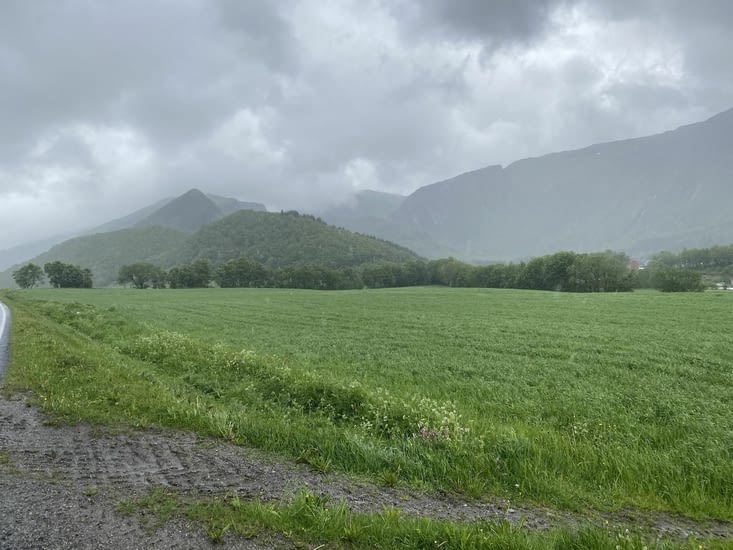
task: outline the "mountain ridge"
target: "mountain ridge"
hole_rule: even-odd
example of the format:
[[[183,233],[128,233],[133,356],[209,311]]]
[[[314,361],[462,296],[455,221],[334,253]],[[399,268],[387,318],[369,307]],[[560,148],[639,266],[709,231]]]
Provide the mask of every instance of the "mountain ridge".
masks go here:
[[[261,203],[240,201],[239,199],[211,194],[205,194],[194,188],[176,197],[166,197],[123,216],[85,230],[69,234],[58,235],[41,240],[22,244],[5,250],[0,250],[0,271],[8,269],[30,260],[55,246],[73,238],[117,231],[142,226],[160,225],[189,233],[198,229],[206,220],[206,216],[200,213],[195,214],[201,218],[197,224],[185,219],[181,219],[181,215],[176,208],[167,208],[170,204],[193,192],[199,202],[204,204],[212,202],[216,209],[207,208],[214,217],[210,220],[219,219],[239,210],[245,210],[266,211],[266,207]],[[199,196],[199,193],[205,195],[205,199]]]
[[[645,255],[660,251],[649,247],[650,243],[663,242],[671,249],[693,246],[733,242],[733,233],[726,229],[733,220],[733,212],[725,205],[733,203],[733,108],[704,120],[658,134],[594,144],[586,147],[518,160],[504,167],[492,165],[424,186],[407,196],[396,211],[390,214],[387,221],[359,229],[407,246],[424,256],[434,258],[449,254],[467,261],[511,261],[555,252],[559,250],[590,251],[612,248],[637,255]]]
[[[462,260],[479,263],[520,260],[564,250],[580,252],[612,249],[643,257],[665,249],[672,251],[733,242],[733,184],[733,108],[701,121],[653,135],[610,141],[518,160],[504,167],[494,164],[421,187],[407,196],[375,191],[357,192],[348,203],[321,211],[319,215],[333,225],[396,243],[428,258],[453,256]],[[206,194],[195,188],[180,196],[162,200],[96,228],[103,230],[161,224],[189,234],[240,210],[267,211],[263,204]],[[0,256],[22,262],[23,247],[0,252]],[[24,260],[36,255],[50,240],[38,245]]]
[[[119,270],[124,265],[142,262],[150,263],[166,269],[191,263],[200,259],[208,259],[214,266],[243,256],[274,269],[310,265],[328,268],[354,268],[365,264],[389,262],[399,263],[419,258],[414,253],[398,245],[331,226],[312,216],[293,212],[273,213],[249,210],[239,210],[204,226],[192,233],[158,225],[142,225],[110,232],[77,237],[56,245],[29,261],[39,265],[56,260],[92,269],[94,286],[107,286],[115,284]],[[11,268],[0,274],[0,287],[13,286]],[[196,193],[184,199],[194,198],[194,204],[206,205]],[[211,211],[204,207],[203,214]]]

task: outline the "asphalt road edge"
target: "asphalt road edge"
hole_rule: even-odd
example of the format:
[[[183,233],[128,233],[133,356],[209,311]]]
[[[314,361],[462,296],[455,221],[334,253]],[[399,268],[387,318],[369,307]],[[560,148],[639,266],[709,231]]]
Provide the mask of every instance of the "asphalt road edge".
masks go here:
[[[10,311],[4,303],[0,302],[0,380],[2,380],[10,355],[10,334],[12,321]]]

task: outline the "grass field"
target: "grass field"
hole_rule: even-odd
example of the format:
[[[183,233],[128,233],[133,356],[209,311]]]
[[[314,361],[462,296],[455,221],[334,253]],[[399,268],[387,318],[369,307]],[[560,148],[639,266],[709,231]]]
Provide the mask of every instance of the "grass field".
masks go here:
[[[34,388],[41,405],[61,419],[157,424],[191,429],[297,458],[321,470],[333,469],[369,477],[385,484],[402,483],[482,498],[505,497],[517,502],[566,509],[668,511],[699,519],[733,520],[733,297],[730,293],[670,294],[652,293],[578,294],[472,289],[422,288],[374,291],[323,292],[257,289],[166,291],[101,290],[81,291],[35,290],[0,294],[15,313],[14,356],[6,381],[10,388]]]

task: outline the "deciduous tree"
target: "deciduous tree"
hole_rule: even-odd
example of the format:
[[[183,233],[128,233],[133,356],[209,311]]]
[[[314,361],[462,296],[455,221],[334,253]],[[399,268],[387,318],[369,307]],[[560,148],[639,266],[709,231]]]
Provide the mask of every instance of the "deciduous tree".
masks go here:
[[[17,285],[21,288],[32,288],[43,282],[44,274],[41,267],[32,263],[29,263],[17,270],[12,272],[12,276]]]

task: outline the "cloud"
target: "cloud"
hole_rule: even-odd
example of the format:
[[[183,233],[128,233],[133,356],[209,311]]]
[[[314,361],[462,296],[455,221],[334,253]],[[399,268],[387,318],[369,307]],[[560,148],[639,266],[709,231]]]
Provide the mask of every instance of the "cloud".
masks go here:
[[[22,241],[91,226],[192,187],[284,208],[308,210],[346,198],[354,189],[372,188],[403,193],[474,168],[607,140],[654,133],[699,120],[730,107],[733,85],[733,4],[725,0],[690,3],[679,0],[614,1],[566,0],[525,1],[371,0],[285,0],[281,2],[175,0],[111,2],[7,0],[0,21],[0,113],[0,250]]]
[[[562,0],[467,0],[460,2],[454,2],[450,0],[416,0],[397,3],[393,11],[403,22],[412,33],[432,38],[439,37],[453,41],[478,41],[492,47],[506,43],[530,41],[543,32],[552,11],[559,5],[563,4]]]

